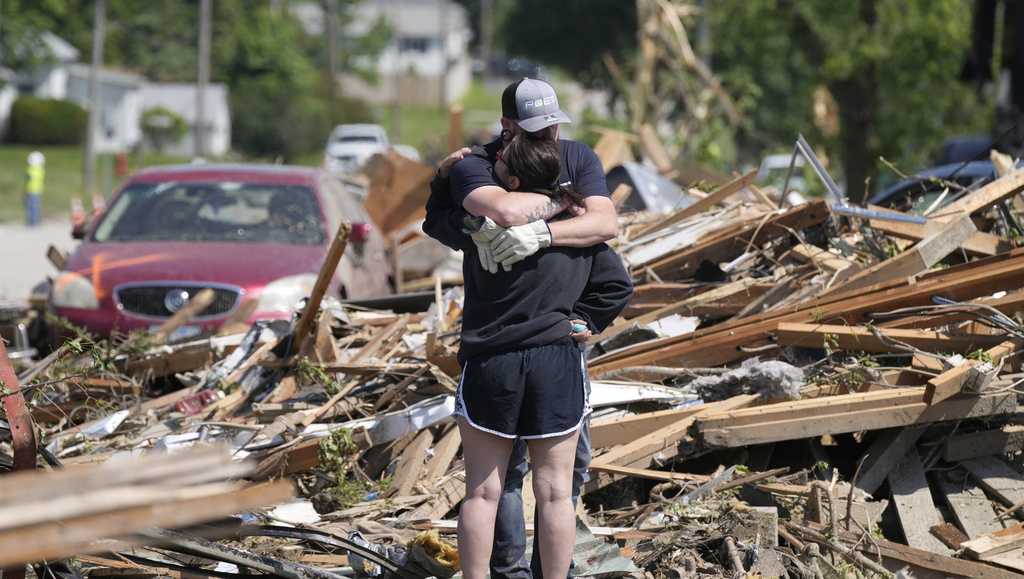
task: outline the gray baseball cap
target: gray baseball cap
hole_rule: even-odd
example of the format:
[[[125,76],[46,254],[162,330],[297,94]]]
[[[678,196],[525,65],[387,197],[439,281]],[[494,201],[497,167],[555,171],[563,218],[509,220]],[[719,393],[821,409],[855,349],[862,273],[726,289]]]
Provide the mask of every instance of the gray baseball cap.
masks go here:
[[[543,81],[527,78],[508,85],[502,95],[502,112],[503,116],[512,120],[526,132],[535,132],[556,124],[571,123],[571,119],[560,110],[556,93],[551,85]]]

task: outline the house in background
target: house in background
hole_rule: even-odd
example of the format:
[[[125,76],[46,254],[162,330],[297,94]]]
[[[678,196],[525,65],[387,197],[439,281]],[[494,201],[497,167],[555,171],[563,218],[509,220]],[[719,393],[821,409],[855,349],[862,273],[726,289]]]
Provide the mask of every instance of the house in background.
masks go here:
[[[133,150],[141,141],[140,119],[142,110],[141,90],[146,80],[139,75],[106,69],[99,69],[98,76],[99,114],[94,141],[96,150],[103,153]],[[89,109],[89,65],[72,64],[67,66],[66,89],[65,98],[78,104],[84,108]]]
[[[157,107],[163,107],[177,114],[188,124],[189,130],[182,139],[169,145],[163,152],[173,155],[188,156],[193,155],[194,137],[196,126],[196,84],[162,83],[150,83],[142,86],[141,95],[143,111]],[[227,155],[231,148],[231,126],[227,87],[222,84],[212,83],[207,86],[205,94],[205,148],[208,155],[216,157]]]
[[[17,91],[14,83],[15,77],[14,72],[0,67],[0,141],[5,136],[9,121],[10,109],[17,95]]]
[[[460,99],[469,87],[472,75],[471,57],[468,48],[472,33],[467,13],[464,7],[452,0],[366,0],[354,6],[351,22],[347,23],[347,33],[354,36],[364,35],[382,18],[389,26],[392,33],[391,41],[379,56],[359,64],[376,73],[376,82],[369,82],[355,75],[342,73],[339,80],[345,95],[373,102],[431,105],[449,104]],[[320,2],[291,3],[291,9],[309,35],[322,35],[324,15]]]
[[[174,155],[191,156],[193,151],[193,134],[195,122],[196,88],[194,84],[147,83],[145,78],[137,74],[101,68],[98,72],[99,117],[94,141],[98,152],[119,152],[131,150],[142,144],[141,117],[146,109],[161,106],[174,111],[189,124],[189,133],[177,143],[173,144],[167,152]],[[16,71],[11,82],[0,87],[0,137],[9,113],[10,103],[5,106],[5,99],[12,101],[20,95],[72,101],[87,109],[89,105],[89,65],[78,62],[79,51],[62,39],[50,33],[45,33],[39,38],[51,57],[30,69]],[[230,150],[230,115],[226,86],[212,83],[206,91],[206,149],[211,156],[222,156]]]

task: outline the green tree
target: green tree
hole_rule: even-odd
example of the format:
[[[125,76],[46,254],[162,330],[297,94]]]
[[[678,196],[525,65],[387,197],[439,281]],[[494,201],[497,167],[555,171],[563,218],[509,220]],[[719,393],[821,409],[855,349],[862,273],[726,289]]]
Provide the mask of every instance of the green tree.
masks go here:
[[[611,86],[610,75],[602,60],[604,53],[612,54],[621,63],[628,60],[635,49],[637,30],[637,17],[635,3],[631,0],[593,0],[552,3],[548,0],[518,0],[507,5],[508,12],[501,15],[498,41],[512,55],[520,55],[571,73],[574,79],[589,85]]]
[[[826,0],[718,0],[710,10],[714,68],[742,104],[749,121],[738,137],[748,151],[776,143],[789,145],[802,130],[811,140],[839,153],[850,199],[859,202],[878,180],[879,156],[885,156],[910,169],[920,168],[946,137],[965,131],[987,130],[988,111],[970,87],[957,79],[970,44],[971,4],[965,0],[861,0],[837,3]],[[813,94],[824,86],[838,106],[839,132],[834,134],[815,125]]]

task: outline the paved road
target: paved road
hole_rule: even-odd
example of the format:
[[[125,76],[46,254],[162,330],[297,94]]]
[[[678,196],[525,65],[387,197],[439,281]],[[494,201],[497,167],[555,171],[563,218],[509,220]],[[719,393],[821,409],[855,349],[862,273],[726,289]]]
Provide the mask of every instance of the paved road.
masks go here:
[[[46,258],[47,247],[52,244],[64,251],[71,251],[77,242],[70,238],[70,224],[65,221],[48,221],[35,228],[30,228],[20,224],[0,223],[0,283],[0,302],[5,301],[26,302],[34,285],[57,273],[54,267]]]

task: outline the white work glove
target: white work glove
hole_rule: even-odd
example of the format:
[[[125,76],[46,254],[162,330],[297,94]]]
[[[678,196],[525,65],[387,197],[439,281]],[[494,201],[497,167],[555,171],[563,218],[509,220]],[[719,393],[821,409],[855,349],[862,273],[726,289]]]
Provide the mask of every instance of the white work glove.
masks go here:
[[[485,218],[484,222],[480,229],[470,234],[470,236],[476,245],[481,266],[486,271],[493,274],[498,272],[497,260],[493,256],[492,244],[493,240],[506,230],[489,218]]]
[[[527,224],[508,228],[495,237],[491,244],[494,260],[502,265],[505,271],[510,271],[512,265],[521,261],[543,248],[550,247],[552,240],[550,230],[545,220],[537,220]]]

